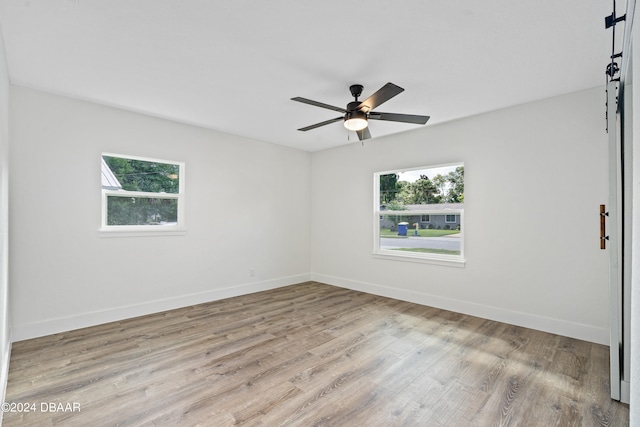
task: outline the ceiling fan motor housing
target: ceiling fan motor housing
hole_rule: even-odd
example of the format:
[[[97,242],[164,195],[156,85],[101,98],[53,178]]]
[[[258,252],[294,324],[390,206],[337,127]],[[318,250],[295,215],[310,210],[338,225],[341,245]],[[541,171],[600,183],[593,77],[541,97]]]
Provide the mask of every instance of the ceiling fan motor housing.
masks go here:
[[[348,103],[346,108],[347,112],[354,112],[361,111],[357,108],[361,105],[361,102],[359,101],[354,101]]]

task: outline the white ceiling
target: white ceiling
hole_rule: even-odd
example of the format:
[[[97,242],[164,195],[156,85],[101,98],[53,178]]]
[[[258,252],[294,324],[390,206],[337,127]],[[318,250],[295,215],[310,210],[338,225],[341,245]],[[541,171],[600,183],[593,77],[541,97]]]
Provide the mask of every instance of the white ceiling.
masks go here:
[[[407,90],[375,110],[432,116],[428,125],[605,84],[604,70],[611,52],[611,30],[604,29],[604,17],[612,12],[609,0],[483,0],[323,1],[283,0],[0,0],[0,17],[12,83],[131,110],[233,134],[312,151],[348,144],[347,131],[339,122],[304,133],[295,129],[339,116],[340,113],[291,101],[292,97],[299,96],[342,107],[352,100],[348,87],[355,82],[365,86],[361,100],[389,81]],[[373,121],[369,127],[374,137],[422,127],[418,125]],[[352,132],[350,142],[358,141]]]

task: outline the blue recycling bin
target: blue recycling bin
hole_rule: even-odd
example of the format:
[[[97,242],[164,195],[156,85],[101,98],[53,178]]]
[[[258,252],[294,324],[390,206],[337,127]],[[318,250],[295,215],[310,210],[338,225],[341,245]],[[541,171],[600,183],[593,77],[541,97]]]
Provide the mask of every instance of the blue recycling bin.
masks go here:
[[[408,222],[402,222],[398,224],[398,235],[401,236],[407,236],[408,224]]]

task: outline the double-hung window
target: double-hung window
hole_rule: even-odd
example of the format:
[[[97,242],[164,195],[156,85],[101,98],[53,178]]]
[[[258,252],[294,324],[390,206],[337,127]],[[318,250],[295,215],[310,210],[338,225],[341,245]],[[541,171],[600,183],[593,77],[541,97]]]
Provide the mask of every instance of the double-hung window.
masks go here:
[[[184,163],[178,162],[115,154],[104,153],[101,160],[102,178],[102,215],[101,232],[121,232],[139,234],[154,234],[183,233],[185,229],[184,210]]]
[[[419,261],[447,265],[464,266],[464,165],[460,163],[447,165],[429,166],[380,172],[374,174],[374,255],[393,259]]]

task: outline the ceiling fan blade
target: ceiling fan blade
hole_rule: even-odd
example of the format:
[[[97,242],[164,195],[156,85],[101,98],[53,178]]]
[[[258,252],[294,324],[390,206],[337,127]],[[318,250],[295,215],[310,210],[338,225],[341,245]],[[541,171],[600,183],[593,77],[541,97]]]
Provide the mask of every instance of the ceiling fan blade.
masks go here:
[[[332,119],[312,125],[298,129],[300,131],[306,131],[320,127],[329,124],[339,121],[344,120],[344,117],[338,117],[333,119]]]
[[[360,103],[360,105],[356,108],[365,112],[369,112],[378,106],[399,94],[404,91],[404,89],[394,84],[389,82],[381,88],[376,92]]]
[[[376,112],[370,112],[369,115],[369,119],[377,120],[381,120],[401,122],[409,123],[420,124],[424,125],[430,118],[430,116],[415,115],[403,114],[390,113]]]
[[[332,110],[344,113],[348,112],[345,109],[327,104],[300,97],[293,97],[295,98],[291,98],[291,100],[315,106]]]
[[[360,141],[366,140],[367,139],[371,139],[371,137],[372,137],[368,127],[356,132]]]

